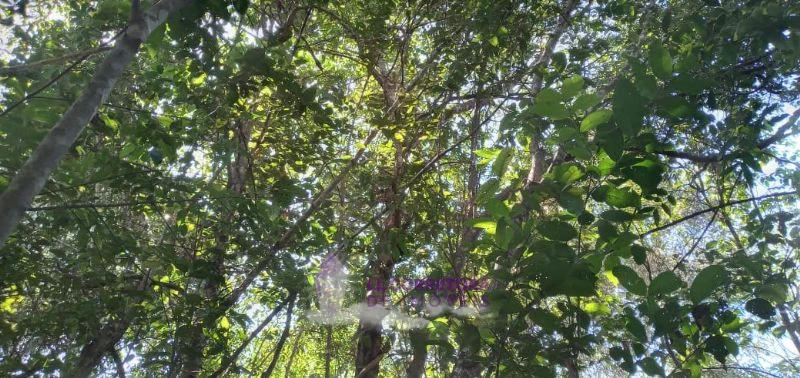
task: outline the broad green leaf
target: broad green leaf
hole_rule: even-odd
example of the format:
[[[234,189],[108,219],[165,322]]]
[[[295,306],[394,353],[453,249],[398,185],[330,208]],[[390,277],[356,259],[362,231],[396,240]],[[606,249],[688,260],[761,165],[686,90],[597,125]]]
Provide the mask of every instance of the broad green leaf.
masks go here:
[[[533,108],[532,109],[535,114],[555,120],[565,119],[569,117],[569,114],[565,106],[562,102],[563,98],[561,94],[554,90],[549,88],[545,88],[538,93],[534,100]]]
[[[728,281],[728,274],[724,267],[717,265],[711,265],[700,271],[692,283],[690,289],[690,297],[693,303],[699,303],[710,295],[715,290]]]
[[[497,222],[493,220],[477,220],[470,222],[471,226],[472,227],[486,230],[488,234],[492,235],[496,232]]]
[[[584,78],[579,75],[573,75],[563,81],[561,89],[561,93],[563,97],[568,98],[573,97],[578,94],[584,85]]]
[[[706,79],[698,78],[693,75],[685,74],[681,74],[676,77],[671,79],[668,85],[668,89],[673,92],[677,92],[684,95],[697,95],[713,85],[713,81]]]
[[[493,198],[499,189],[500,183],[497,178],[491,178],[481,185],[480,186],[477,193],[476,200],[478,204],[485,204],[489,199]]]
[[[588,160],[592,159],[593,155],[586,143],[582,141],[574,141],[565,146],[565,148],[568,154],[573,156],[577,160]]]
[[[646,261],[646,250],[643,246],[636,244],[635,244],[631,246],[631,253],[635,262],[640,265],[644,264]]]
[[[583,177],[584,173],[580,167],[574,163],[570,162],[571,163],[565,163],[555,166],[552,171],[551,175],[555,181],[565,186],[573,183]]]
[[[505,172],[510,161],[510,159],[513,149],[508,146],[500,151],[492,166],[492,170],[493,174],[499,178],[502,177]]]
[[[573,110],[579,113],[586,111],[600,103],[602,100],[598,94],[594,93],[589,93],[578,96],[573,103]]]
[[[601,109],[591,113],[584,118],[581,123],[580,128],[580,132],[587,132],[594,129],[599,125],[605,123],[609,121],[613,115],[612,111],[608,109]]]
[[[608,157],[613,161],[617,161],[623,156],[625,145],[623,131],[612,122],[606,122],[608,123],[603,123],[598,126],[597,135],[598,144],[605,152]]]
[[[673,65],[672,58],[660,42],[653,42],[648,49],[648,56],[651,68],[654,74],[661,79],[665,79],[671,76],[673,69]]]
[[[787,298],[787,289],[785,285],[775,283],[773,284],[766,284],[758,286],[755,291],[756,297],[763,298],[777,304],[781,304],[785,302]]]
[[[708,338],[705,343],[705,351],[713,355],[715,359],[719,362],[724,364],[727,356],[730,354],[726,345],[724,337],[719,335],[715,335]]]
[[[645,100],[641,97],[632,83],[627,79],[623,78],[618,81],[615,89],[612,104],[613,112],[613,116],[624,135],[631,137],[637,135],[641,129],[645,112]]]
[[[574,227],[568,223],[557,221],[545,221],[537,225],[537,230],[545,237],[551,240],[560,241],[568,241],[574,239],[578,234]]]
[[[600,214],[600,217],[609,221],[612,222],[618,223],[631,221],[633,219],[633,215],[624,211],[620,210],[613,209],[611,210],[607,210]]]
[[[683,282],[676,274],[671,271],[665,271],[654,278],[648,289],[648,296],[653,297],[662,294],[668,294],[680,289],[683,284]]]
[[[748,301],[745,306],[745,309],[749,312],[763,319],[767,320],[774,316],[776,313],[775,309],[770,302],[762,298],[755,298]]]
[[[628,309],[625,316],[625,328],[639,341],[644,343],[648,341],[646,330],[644,326],[641,321],[637,318],[633,312]]]
[[[662,366],[652,357],[647,357],[640,361],[639,360],[639,365],[646,374],[650,376],[665,376],[664,370]]]
[[[608,191],[606,194],[605,202],[612,206],[623,208],[630,207],[637,207],[641,206],[641,199],[639,195],[625,188],[620,189],[615,187],[609,187]]]
[[[615,277],[619,280],[620,284],[630,292],[637,295],[644,296],[647,294],[647,286],[645,282],[634,270],[627,266],[623,265],[617,265],[612,271]]]
[[[584,210],[585,204],[583,200],[580,195],[569,192],[561,192],[558,198],[558,202],[561,206],[572,214],[576,216],[582,214]]]
[[[559,325],[559,318],[550,312],[544,309],[539,308],[535,308],[530,311],[529,315],[528,315],[532,322],[538,325],[547,332],[552,332],[558,329]]]
[[[485,202],[485,207],[494,218],[499,218],[509,216],[510,212],[507,206],[500,200],[496,198],[492,197]]]

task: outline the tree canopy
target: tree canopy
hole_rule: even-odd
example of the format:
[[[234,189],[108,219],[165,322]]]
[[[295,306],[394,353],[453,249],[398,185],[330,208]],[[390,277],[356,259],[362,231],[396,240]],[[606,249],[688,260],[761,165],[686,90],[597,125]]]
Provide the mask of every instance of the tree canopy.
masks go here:
[[[15,0],[0,2],[0,363],[0,376],[240,377],[511,377],[600,376],[731,377],[800,376],[800,219],[798,215],[800,106],[800,3],[792,0],[544,0],[540,1],[252,0]]]

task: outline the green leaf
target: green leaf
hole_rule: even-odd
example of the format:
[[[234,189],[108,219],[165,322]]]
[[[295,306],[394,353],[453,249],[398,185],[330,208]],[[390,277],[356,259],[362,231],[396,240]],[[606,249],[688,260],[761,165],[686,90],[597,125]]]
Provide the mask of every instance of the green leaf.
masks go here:
[[[589,93],[578,96],[573,103],[573,110],[577,112],[583,112],[600,103],[602,100],[599,95],[593,93]]]
[[[663,178],[664,167],[659,161],[655,160],[645,159],[630,167],[622,168],[622,175],[625,177],[630,179],[642,188],[643,195],[655,192]]]
[[[486,210],[495,218],[499,218],[509,216],[510,212],[506,205],[500,200],[496,198],[492,197],[486,201],[485,206]]]
[[[476,198],[477,203],[482,205],[495,196],[496,193],[499,189],[500,183],[497,178],[491,178],[484,183],[479,187],[478,192]]]
[[[605,202],[612,206],[621,208],[632,207],[637,207],[641,206],[641,197],[635,193],[629,190],[624,188],[608,187],[608,190],[606,194]]]
[[[618,346],[616,346],[609,349],[609,356],[613,359],[617,361],[619,361],[626,357],[630,353],[626,350],[625,350]]]
[[[492,235],[495,233],[497,225],[496,221],[492,220],[480,219],[475,219],[475,220],[468,222],[467,221],[468,225],[472,227],[486,230],[487,233]]]
[[[645,282],[634,270],[627,266],[623,265],[617,265],[612,271],[615,277],[619,280],[620,284],[630,292],[637,295],[644,296],[647,294],[647,286]]]
[[[532,109],[535,114],[555,120],[565,119],[569,117],[569,114],[566,108],[562,103],[562,95],[553,89],[545,88],[539,92],[535,98]]]
[[[660,274],[655,278],[654,278],[649,287],[648,296],[653,297],[662,294],[668,294],[680,289],[684,282],[674,273],[671,271],[665,271]]]
[[[632,310],[628,309],[627,308],[625,318],[625,327],[638,341],[643,342],[647,342],[647,337],[646,330],[644,326],[640,320],[636,317]]]
[[[718,335],[709,337],[706,341],[705,346],[705,351],[713,355],[717,361],[721,363],[725,363],[726,358],[729,354],[728,348],[725,344],[725,337]]]
[[[775,308],[773,306],[770,302],[762,298],[755,298],[748,301],[745,305],[745,309],[749,312],[763,319],[767,320],[776,314]]]
[[[570,192],[562,192],[558,198],[558,202],[561,206],[572,214],[576,216],[582,214],[584,210],[585,204],[581,196]]]
[[[765,299],[777,304],[780,304],[785,302],[787,298],[787,289],[785,285],[777,284],[764,284],[756,288],[755,293],[757,297]]]
[[[697,304],[707,297],[715,290],[724,284],[728,279],[728,274],[724,267],[717,265],[712,265],[701,270],[692,283],[690,289],[690,297],[693,303]]]
[[[633,219],[633,215],[624,211],[620,210],[613,209],[611,210],[607,210],[600,214],[600,217],[607,220],[611,222],[619,223],[631,221]]]
[[[624,136],[622,130],[613,123],[609,122],[599,125],[597,134],[598,144],[612,161],[617,161],[622,157],[624,150]]]
[[[507,147],[500,151],[492,166],[492,170],[493,174],[499,178],[502,177],[506,170],[510,160],[509,159],[514,149]]]
[[[234,0],[234,8],[240,15],[244,15],[246,12],[250,4],[250,0]]]
[[[644,264],[646,261],[646,250],[643,246],[636,244],[635,244],[631,246],[631,253],[635,262],[640,265]]]
[[[623,78],[618,81],[615,88],[612,104],[615,119],[620,128],[626,136],[634,136],[638,134],[641,129],[643,119],[645,112],[645,101],[638,93],[633,84],[628,80]]]
[[[605,123],[609,121],[613,115],[612,111],[608,109],[601,109],[591,113],[584,118],[581,123],[580,128],[580,132],[586,132],[591,130],[595,128],[599,125]]]
[[[578,94],[584,85],[584,78],[579,75],[573,75],[562,82],[561,92],[562,96],[566,98],[570,98]]]
[[[530,311],[528,316],[533,322],[541,327],[544,331],[548,332],[552,332],[558,329],[560,323],[558,317],[553,314],[549,311],[539,308],[535,308]]]
[[[570,162],[566,163],[560,164],[554,167],[551,174],[552,178],[559,183],[565,186],[571,184],[579,179],[584,176],[584,173],[580,167],[574,163]]]
[[[589,160],[593,157],[592,153],[584,141],[574,141],[565,146],[566,152],[571,155],[577,160]]]
[[[583,211],[578,217],[578,222],[582,225],[590,225],[594,222],[595,218],[594,215],[586,211]]]
[[[677,92],[686,95],[695,95],[700,93],[714,84],[711,80],[698,78],[693,75],[685,74],[681,74],[669,81],[668,89],[672,92]]]
[[[536,229],[545,237],[551,240],[560,241],[568,241],[574,239],[578,234],[574,227],[568,223],[559,221],[545,221],[536,226]]]
[[[663,369],[653,357],[647,357],[639,361],[639,365],[645,373],[651,376],[666,376]]]
[[[648,57],[651,69],[656,76],[662,79],[670,77],[673,71],[673,67],[672,58],[660,42],[651,43],[648,49]]]

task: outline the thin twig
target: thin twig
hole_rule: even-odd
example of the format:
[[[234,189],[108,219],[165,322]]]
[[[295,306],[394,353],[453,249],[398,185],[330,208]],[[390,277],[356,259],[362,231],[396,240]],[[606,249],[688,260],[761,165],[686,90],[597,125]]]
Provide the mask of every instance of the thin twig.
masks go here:
[[[716,211],[720,209],[739,204],[771,198],[798,194],[797,190],[793,191],[773,193],[755,197],[739,200],[731,201],[701,210],[661,226],[659,226],[640,234],[640,239],[651,234],[671,227],[709,212]]]
[[[110,50],[112,46],[102,46],[81,52],[73,53],[58,57],[45,59],[29,63],[16,65],[5,67],[0,67],[0,75],[14,75],[46,65],[50,65],[61,64],[67,61],[78,58],[79,59],[85,59],[85,57]]]

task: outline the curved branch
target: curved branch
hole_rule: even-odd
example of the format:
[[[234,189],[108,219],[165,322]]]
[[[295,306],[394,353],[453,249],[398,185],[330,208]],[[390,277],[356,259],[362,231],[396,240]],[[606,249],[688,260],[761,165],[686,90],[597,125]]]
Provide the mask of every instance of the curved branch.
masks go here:
[[[710,163],[722,161],[731,157],[736,153],[724,153],[704,155],[681,151],[652,151],[656,154],[673,158],[687,160],[697,163]],[[792,115],[789,120],[780,127],[775,133],[768,137],[757,142],[756,147],[762,150],[796,133],[789,133],[788,131],[797,124],[798,119],[800,119],[800,107]]]
[[[107,51],[113,48],[110,46],[101,46],[96,48],[52,58],[37,61],[29,63],[4,67],[0,67],[0,75],[5,75],[7,76],[14,75],[47,65],[54,65],[61,64],[74,59],[84,59],[88,56]]]
[[[793,191],[781,192],[767,194],[760,196],[744,199],[731,201],[724,203],[698,211],[661,226],[656,227],[645,232],[639,235],[642,238],[653,233],[666,229],[704,214],[710,212],[719,210],[728,207],[739,204],[762,200],[765,199],[799,194],[797,190]]]

